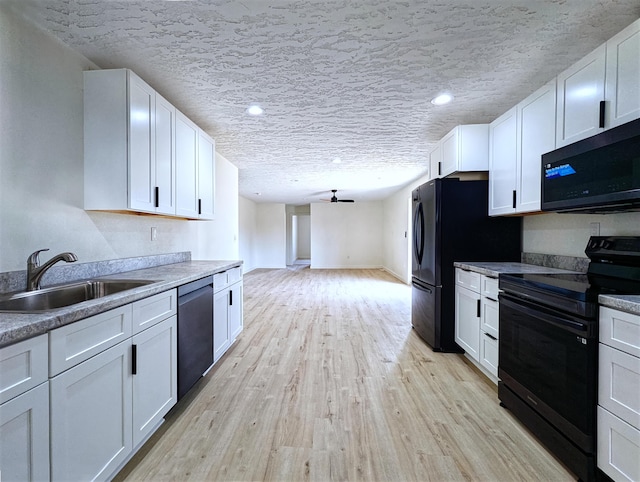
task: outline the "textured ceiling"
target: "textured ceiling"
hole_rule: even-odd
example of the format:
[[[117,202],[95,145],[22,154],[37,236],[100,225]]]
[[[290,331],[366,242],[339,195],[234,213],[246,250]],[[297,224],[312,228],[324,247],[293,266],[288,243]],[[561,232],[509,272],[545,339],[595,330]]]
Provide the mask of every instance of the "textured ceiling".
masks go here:
[[[640,16],[640,0],[359,0],[125,1],[83,0],[1,0],[103,68],[129,67],[216,139],[216,150],[239,168],[240,194],[255,201],[302,204],[330,197],[329,189],[338,189],[338,197],[360,200],[381,199],[425,173],[427,154],[437,140],[458,124],[488,123]],[[454,103],[436,108],[429,101],[443,89],[454,93]],[[254,101],[264,107],[264,116],[250,117],[244,111]],[[341,164],[331,163],[339,156]]]

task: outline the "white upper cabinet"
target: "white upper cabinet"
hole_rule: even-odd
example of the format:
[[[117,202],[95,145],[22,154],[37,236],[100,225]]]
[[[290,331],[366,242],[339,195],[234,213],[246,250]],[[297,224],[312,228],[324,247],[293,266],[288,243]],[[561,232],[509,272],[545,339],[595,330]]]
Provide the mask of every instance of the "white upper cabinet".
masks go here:
[[[155,207],[155,201],[154,197],[156,172],[155,163],[155,91],[141,79],[131,72],[128,72],[127,80],[129,129],[128,133],[129,163],[129,190],[130,198],[128,208],[139,210],[153,212]]]
[[[204,219],[213,219],[215,210],[214,208],[215,200],[215,141],[200,129],[198,144],[198,190],[199,218]]]
[[[564,146],[599,133],[604,127],[601,122],[601,102],[604,98],[606,48],[604,44],[556,77],[558,89],[557,98],[556,148]]]
[[[492,122],[489,127],[489,148],[490,152],[489,171],[489,215],[510,214],[515,212],[515,207],[517,164],[517,109],[514,107]]]
[[[134,73],[126,69],[88,71],[84,73],[85,87],[85,210],[132,211],[183,217],[213,219],[213,196],[215,156],[215,143],[198,127]],[[202,135],[208,139],[203,154],[203,160],[199,160],[199,139]],[[199,180],[199,163],[202,164],[203,179]]]
[[[640,117],[640,19],[606,42],[606,82],[605,86],[606,114],[606,127],[608,128],[620,125]]]
[[[516,189],[515,212],[520,213],[541,211],[541,155],[555,149],[556,133],[555,127],[556,113],[556,83],[555,78],[517,105],[518,125],[516,175]]]
[[[171,104],[158,94],[156,94],[155,113],[155,183],[156,191],[154,196],[156,201],[155,212],[170,215],[176,213],[176,182],[175,145],[176,109]]]
[[[640,19],[639,19],[558,76],[557,107],[557,128],[556,147],[561,147],[596,134],[604,130],[623,124],[640,117]]]
[[[176,215],[185,217],[196,218],[199,216],[198,211],[198,139],[199,131],[197,125],[190,120],[179,111],[176,114],[176,190],[177,194],[176,207]]]
[[[439,177],[445,177],[456,172],[463,172],[484,171],[488,171],[488,150],[489,136],[488,132],[489,124],[476,124],[472,125],[461,125],[456,127],[440,140],[442,151],[441,167]]]
[[[435,179],[441,177],[440,173],[442,157],[442,145],[440,140],[434,149],[430,152],[429,157],[429,179]]]

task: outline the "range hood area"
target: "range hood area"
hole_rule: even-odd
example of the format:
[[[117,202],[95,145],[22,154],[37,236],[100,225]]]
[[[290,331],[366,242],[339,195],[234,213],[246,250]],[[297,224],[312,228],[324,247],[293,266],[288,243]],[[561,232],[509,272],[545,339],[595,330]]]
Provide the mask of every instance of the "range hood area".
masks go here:
[[[542,210],[556,212],[575,212],[596,213],[640,211],[640,119],[638,119],[542,155]]]

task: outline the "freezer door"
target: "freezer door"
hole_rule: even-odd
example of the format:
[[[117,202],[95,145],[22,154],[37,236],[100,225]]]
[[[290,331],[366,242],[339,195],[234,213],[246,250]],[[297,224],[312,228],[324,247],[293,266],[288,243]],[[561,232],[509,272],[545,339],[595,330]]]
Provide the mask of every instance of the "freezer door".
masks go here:
[[[439,331],[437,326],[439,318],[437,298],[439,291],[436,287],[428,285],[414,279],[412,285],[412,325],[420,337],[435,349],[439,349]]]

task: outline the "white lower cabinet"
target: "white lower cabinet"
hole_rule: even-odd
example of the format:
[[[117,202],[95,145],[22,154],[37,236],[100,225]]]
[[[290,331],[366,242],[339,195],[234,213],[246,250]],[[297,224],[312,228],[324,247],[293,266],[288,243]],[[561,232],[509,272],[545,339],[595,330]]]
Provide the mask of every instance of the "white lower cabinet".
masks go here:
[[[133,370],[133,403],[132,407],[133,417],[133,448],[137,447],[148,438],[169,410],[177,401],[177,316],[174,315],[136,335],[132,339],[132,346],[136,362]]]
[[[49,394],[48,371],[48,335],[44,334],[0,349],[0,479],[8,481],[34,481],[49,480],[50,473],[49,464]]]
[[[241,267],[236,267],[214,275],[214,317],[213,321],[214,329],[214,363],[225,353],[241,332],[243,328],[243,303],[242,274]]]
[[[498,279],[478,273],[456,268],[455,307],[455,340],[458,345],[465,350],[465,355],[493,381],[497,384],[498,364],[498,331],[499,315],[498,292]]]
[[[44,382],[36,387],[0,405],[0,473],[3,481],[46,481],[50,479],[49,462],[49,382]]]
[[[126,460],[132,449],[132,432],[131,415],[132,409],[131,350],[130,342],[125,341],[89,359],[51,379],[51,480],[106,480]]]
[[[615,481],[640,481],[640,316],[607,308],[600,307],[598,394],[597,428],[597,463],[599,468]]]
[[[455,333],[455,340],[458,345],[465,350],[467,355],[477,361],[479,358],[480,340],[479,336],[480,332],[480,296],[479,294],[461,286],[456,286],[455,299],[455,316],[456,320]]]
[[[171,290],[53,330],[49,334],[50,357],[52,361],[50,384],[51,480],[109,480],[161,423],[163,417],[177,401],[177,329],[176,290]],[[132,326],[141,331],[132,336]]]

